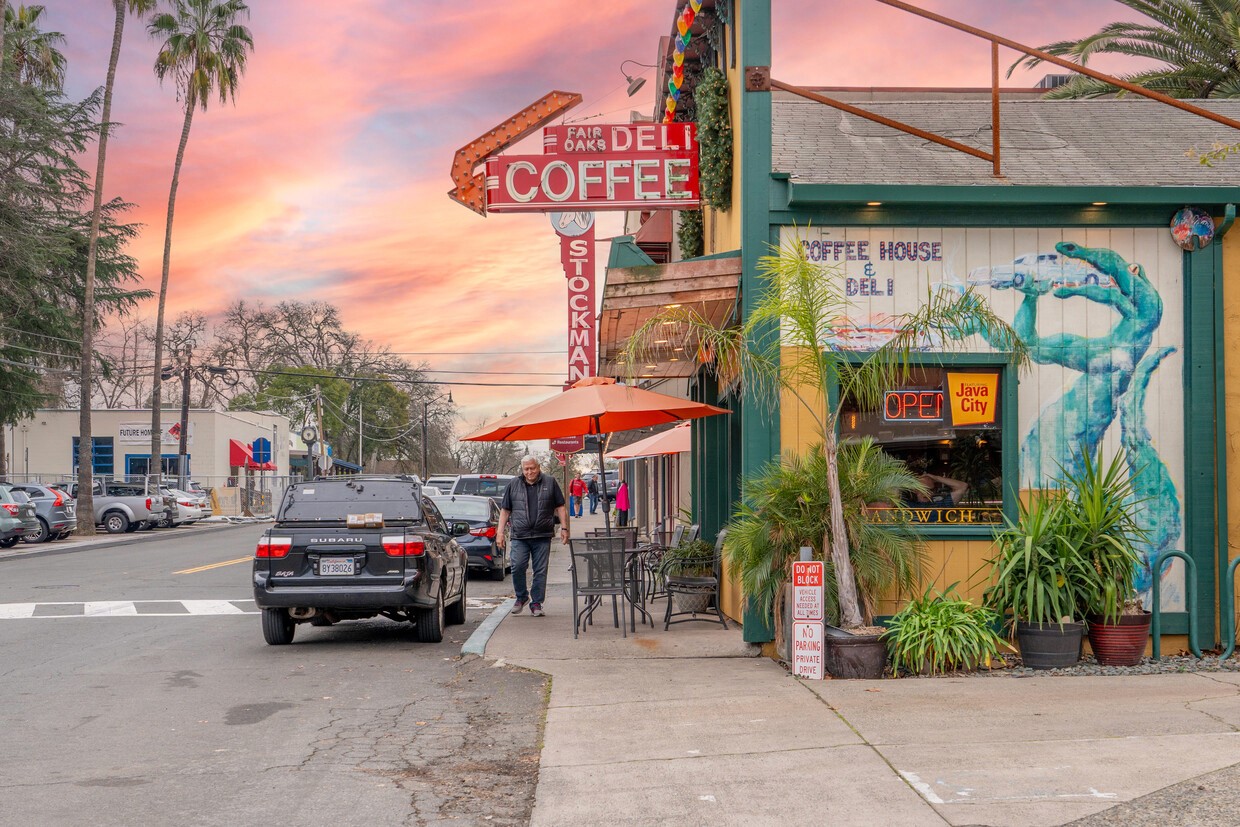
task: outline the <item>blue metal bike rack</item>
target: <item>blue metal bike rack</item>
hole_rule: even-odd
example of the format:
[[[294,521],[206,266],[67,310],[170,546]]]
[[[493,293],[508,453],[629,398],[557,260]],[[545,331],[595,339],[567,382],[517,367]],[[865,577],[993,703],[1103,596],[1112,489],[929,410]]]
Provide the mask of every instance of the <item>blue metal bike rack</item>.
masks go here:
[[[1225,579],[1221,586],[1220,617],[1221,632],[1224,643],[1224,648],[1220,656],[1220,661],[1231,657],[1236,647],[1235,610],[1235,574],[1240,564],[1240,556],[1230,562]]]
[[[1152,660],[1156,661],[1160,660],[1161,616],[1160,585],[1162,569],[1168,558],[1175,557],[1184,561],[1187,569],[1186,573],[1189,649],[1196,657],[1201,658],[1202,654],[1197,643],[1197,622],[1195,610],[1197,598],[1196,588],[1195,563],[1184,551],[1169,550],[1158,555],[1152,566],[1152,612],[1151,625],[1152,647]],[[1231,583],[1230,577],[1227,582]]]

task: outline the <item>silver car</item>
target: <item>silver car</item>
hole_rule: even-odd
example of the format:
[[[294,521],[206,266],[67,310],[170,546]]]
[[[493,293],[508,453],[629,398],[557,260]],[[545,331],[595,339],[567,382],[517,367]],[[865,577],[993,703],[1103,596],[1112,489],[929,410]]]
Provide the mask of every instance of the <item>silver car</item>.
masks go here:
[[[36,530],[39,525],[35,506],[24,492],[12,490],[9,484],[0,484],[0,548],[11,548],[28,532]]]
[[[38,528],[23,535],[22,540],[27,543],[38,543],[66,537],[75,531],[77,526],[76,503],[66,492],[38,483],[10,484],[12,491],[24,492],[35,505],[38,524]]]

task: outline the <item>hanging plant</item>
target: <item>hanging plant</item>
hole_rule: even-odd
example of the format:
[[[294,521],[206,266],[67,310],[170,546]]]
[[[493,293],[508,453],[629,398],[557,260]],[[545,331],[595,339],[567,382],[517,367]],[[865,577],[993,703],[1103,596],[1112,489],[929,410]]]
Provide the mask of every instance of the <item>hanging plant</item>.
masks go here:
[[[733,151],[733,142],[728,103],[728,87],[724,74],[714,67],[706,67],[694,91],[700,161],[700,188],[703,202],[724,211],[729,210],[731,205]]]
[[[703,254],[704,247],[703,216],[700,210],[686,210],[679,213],[679,224],[677,235],[680,252],[683,259],[693,258]]]

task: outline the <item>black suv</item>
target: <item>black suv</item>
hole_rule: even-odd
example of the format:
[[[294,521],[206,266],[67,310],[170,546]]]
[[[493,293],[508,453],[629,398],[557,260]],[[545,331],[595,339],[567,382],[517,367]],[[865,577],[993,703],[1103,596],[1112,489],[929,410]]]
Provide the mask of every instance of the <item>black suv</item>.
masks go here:
[[[423,495],[417,478],[396,475],[321,479],[297,483],[286,490],[273,527],[267,530],[257,544],[253,572],[255,601],[262,611],[262,629],[268,645],[291,644],[297,622],[323,626],[342,620],[384,616],[396,621],[411,621],[421,642],[441,642],[445,624],[464,624],[466,612],[466,553],[454,538],[469,533],[468,522],[447,523],[433,502]]]

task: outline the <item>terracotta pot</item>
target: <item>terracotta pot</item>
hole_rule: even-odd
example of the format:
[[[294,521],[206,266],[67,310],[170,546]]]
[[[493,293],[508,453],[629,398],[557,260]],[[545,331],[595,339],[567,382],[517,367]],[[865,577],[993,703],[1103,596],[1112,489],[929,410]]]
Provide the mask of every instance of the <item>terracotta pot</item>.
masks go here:
[[[867,635],[855,635],[827,624],[824,628],[824,670],[834,678],[855,679],[879,679],[883,677],[888,655],[886,643],[881,639],[879,634]]]
[[[1091,616],[1088,620],[1088,636],[1095,658],[1100,665],[1121,666],[1134,666],[1139,664],[1144,655],[1149,635],[1152,615],[1149,611],[1138,615],[1126,615],[1119,617],[1116,623],[1105,622],[1101,616]]]
[[[1084,623],[1029,623],[1017,622],[1017,636],[1023,665],[1033,669],[1044,669],[1065,668],[1075,665],[1080,659],[1084,629]]]

